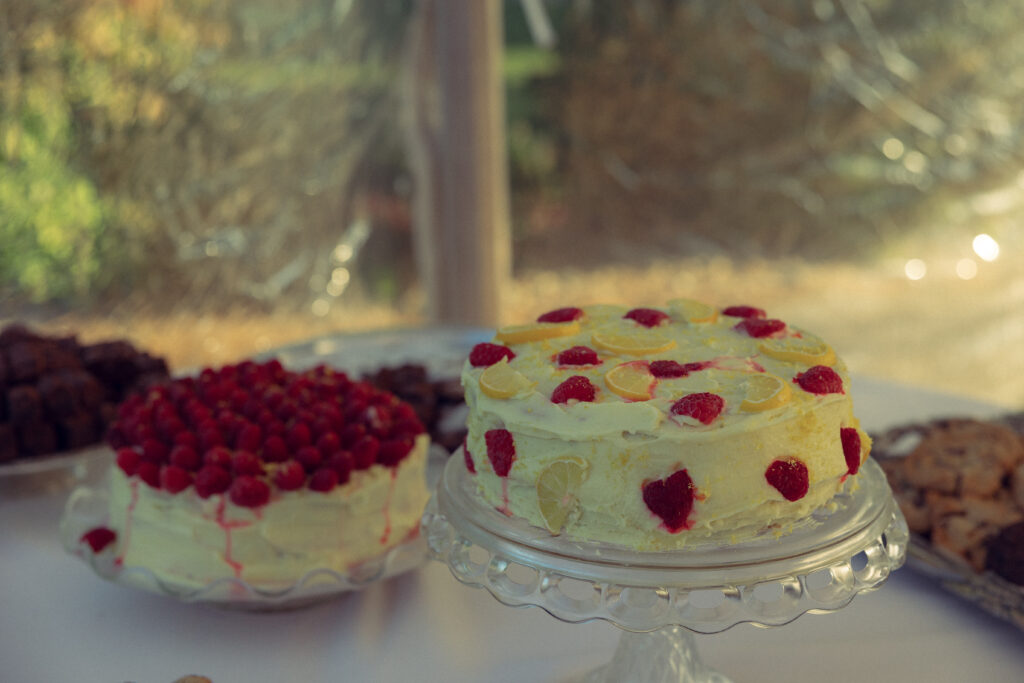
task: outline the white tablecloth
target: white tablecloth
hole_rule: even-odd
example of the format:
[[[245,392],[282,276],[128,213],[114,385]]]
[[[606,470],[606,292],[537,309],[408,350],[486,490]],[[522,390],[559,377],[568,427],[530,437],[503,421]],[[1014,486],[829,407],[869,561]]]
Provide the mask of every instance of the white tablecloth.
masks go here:
[[[502,606],[486,592],[458,584],[445,567],[432,561],[420,570],[315,607],[280,613],[246,613],[179,602],[101,581],[80,561],[63,553],[56,530],[67,491],[23,495],[4,490],[0,502],[0,681],[15,683],[109,682],[128,681],[167,683],[187,673],[205,674],[216,683],[295,681],[391,681],[510,682],[564,680],[609,660],[620,632],[608,623],[564,624],[538,609],[515,609]],[[1016,683],[1024,679],[1024,633],[938,588],[932,581],[904,567],[877,592],[857,597],[849,607],[829,615],[806,615],[786,626],[768,629],[742,625],[721,634],[696,636],[704,661],[741,683],[902,681]],[[852,391],[863,425],[872,431],[920,418],[947,415],[992,416],[1002,408],[858,377]]]

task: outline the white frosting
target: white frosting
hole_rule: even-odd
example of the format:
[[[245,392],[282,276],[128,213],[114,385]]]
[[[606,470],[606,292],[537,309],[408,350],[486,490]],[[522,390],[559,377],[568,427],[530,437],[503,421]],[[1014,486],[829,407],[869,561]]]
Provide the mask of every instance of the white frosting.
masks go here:
[[[191,486],[177,495],[148,486],[135,477],[128,478],[118,466],[111,469],[110,525],[118,534],[118,560],[125,566],[144,566],[160,578],[179,584],[203,586],[217,579],[234,577],[262,586],[291,584],[310,570],[324,568],[343,573],[355,565],[379,555],[415,534],[428,496],[425,477],[428,437],[420,435],[412,452],[395,469],[378,465],[352,472],[349,482],[326,493],[304,489],[286,492],[274,489],[269,504],[256,508],[238,507],[223,493],[202,500]]]
[[[722,315],[713,323],[687,323],[667,307],[672,319],[653,329],[677,342],[673,349],[640,357],[644,360],[674,360],[680,363],[711,361],[714,365],[681,378],[659,379],[651,400],[630,402],[610,390],[603,376],[617,364],[639,359],[603,351],[593,343],[592,332],[612,326],[627,334],[639,327],[634,321],[621,319],[626,307],[588,307],[578,334],[526,343],[507,344],[517,355],[508,364],[536,385],[510,398],[494,398],[481,390],[480,377],[485,368],[465,364],[462,377],[469,409],[467,446],[477,473],[476,481],[483,497],[497,508],[545,527],[537,496],[537,478],[555,461],[574,458],[586,464],[586,475],[575,496],[578,502],[562,531],[574,537],[618,543],[642,549],[674,548],[696,540],[742,540],[770,527],[781,530],[829,501],[848,477],[840,436],[840,428],[858,428],[864,457],[871,443],[853,415],[846,367],[837,359],[830,366],[843,378],[844,393],[815,395],[790,382],[809,365],[774,359],[762,353],[757,340],[731,329],[741,319]],[[663,479],[685,468],[697,491],[688,529],[670,532],[644,503],[642,491],[647,482]],[[792,387],[791,401],[760,413],[740,410],[748,377],[761,372],[775,374]],[[789,502],[766,480],[765,471],[775,460],[795,458],[808,467],[809,491],[800,500]],[[683,395],[699,392],[712,392],[724,398],[725,410],[710,424],[670,414],[670,406]],[[496,475],[488,458],[484,434],[491,429],[506,429],[513,435],[516,455],[507,479]],[[595,402],[553,403],[550,398],[555,387],[572,375],[584,375],[598,388]],[[596,349],[602,362],[596,366],[559,366],[553,359],[559,351],[579,345]],[[809,333],[789,327],[784,334],[815,340]]]

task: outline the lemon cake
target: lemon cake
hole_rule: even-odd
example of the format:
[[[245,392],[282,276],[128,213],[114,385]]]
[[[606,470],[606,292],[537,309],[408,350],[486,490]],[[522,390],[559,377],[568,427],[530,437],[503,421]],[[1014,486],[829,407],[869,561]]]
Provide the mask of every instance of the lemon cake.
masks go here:
[[[493,340],[473,347],[461,375],[469,411],[463,456],[483,498],[499,510],[556,534],[650,550],[677,548],[697,542],[737,542],[767,533],[781,534],[828,502],[859,469],[870,450],[870,441],[854,416],[846,367],[825,341],[749,305],[720,309],[692,300],[676,300],[661,308],[634,308],[606,305],[562,308],[540,315],[536,322],[499,328]]]
[[[343,573],[415,535],[428,494],[425,475],[428,438],[413,408],[392,395],[324,366],[294,373],[271,361],[261,364],[250,362],[203,371],[198,377],[177,379],[122,404],[108,438],[116,450],[116,465],[111,472],[108,526],[91,530],[81,539],[98,552],[110,545],[119,566],[144,567],[163,580],[177,585],[202,587],[218,579],[235,578],[260,586],[290,585],[315,568]]]

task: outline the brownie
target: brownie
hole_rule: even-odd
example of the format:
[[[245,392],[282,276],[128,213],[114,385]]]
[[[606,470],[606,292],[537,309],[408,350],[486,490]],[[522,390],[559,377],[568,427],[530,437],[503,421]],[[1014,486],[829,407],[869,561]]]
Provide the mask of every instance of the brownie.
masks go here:
[[[77,411],[78,405],[72,386],[64,373],[60,372],[44,376],[39,381],[37,387],[44,406],[49,415],[58,418],[68,417]]]
[[[88,413],[78,413],[61,418],[57,423],[58,444],[61,449],[70,450],[84,448],[100,441],[101,436],[96,415]]]
[[[36,387],[29,385],[18,385],[9,389],[7,393],[7,403],[10,422],[16,426],[35,422],[43,419],[43,405],[41,395]]]
[[[0,423],[0,462],[6,462],[12,460],[17,457],[18,451],[16,437],[13,427],[8,424]]]
[[[17,429],[18,441],[20,446],[19,451],[22,455],[42,455],[52,453],[58,450],[58,440],[56,431],[52,425],[41,420],[20,425]]]
[[[7,350],[7,358],[11,383],[23,383],[35,381],[46,370],[46,355],[38,344],[25,341],[20,341],[12,344]]]
[[[1024,522],[1019,522],[1004,528],[989,540],[985,567],[1008,581],[1018,585],[1024,585]]]

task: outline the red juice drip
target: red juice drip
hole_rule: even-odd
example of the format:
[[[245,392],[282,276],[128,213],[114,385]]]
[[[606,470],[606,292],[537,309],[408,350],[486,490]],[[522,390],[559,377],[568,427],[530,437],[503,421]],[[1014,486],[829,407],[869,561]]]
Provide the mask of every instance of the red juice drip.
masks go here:
[[[502,486],[503,506],[497,509],[507,516],[511,517],[512,513],[509,507],[508,482],[508,477],[501,477]]]
[[[243,564],[233,559],[232,554],[232,530],[238,528],[248,526],[252,522],[240,521],[229,522],[225,519],[226,499],[222,496],[216,511],[216,523],[225,531],[225,547],[224,560],[227,565],[231,567],[236,578],[241,578],[241,574],[244,567]],[[259,511],[253,511],[258,515]]]
[[[129,483],[131,490],[131,495],[126,514],[125,527],[122,533],[121,554],[114,559],[115,566],[122,566],[125,554],[129,545],[132,524],[133,514],[138,502],[138,486],[139,482],[132,479]]]

